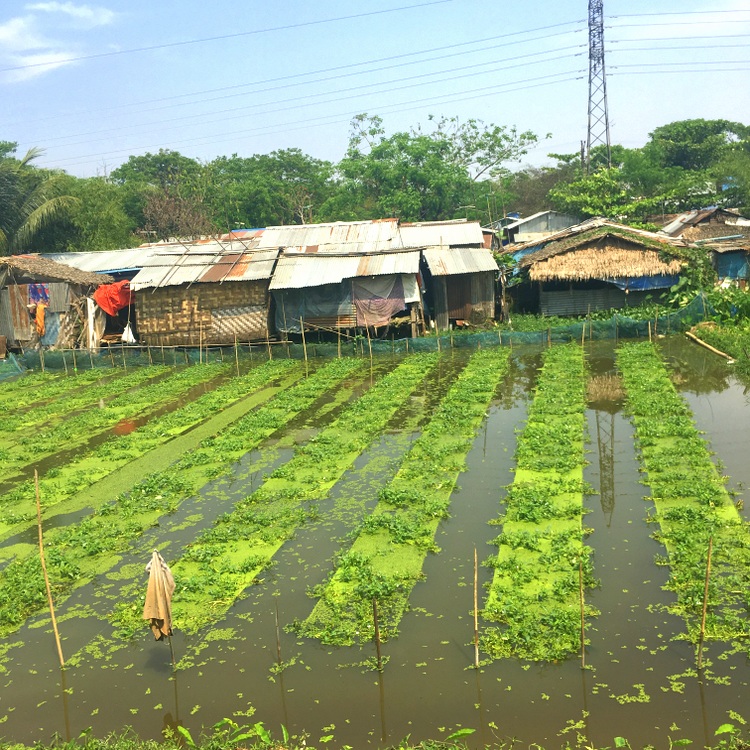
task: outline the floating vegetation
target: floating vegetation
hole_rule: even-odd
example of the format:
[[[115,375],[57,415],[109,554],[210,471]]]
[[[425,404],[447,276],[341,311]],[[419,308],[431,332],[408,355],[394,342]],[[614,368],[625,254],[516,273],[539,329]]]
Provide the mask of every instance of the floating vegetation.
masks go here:
[[[689,407],[676,390],[654,345],[644,342],[625,345],[617,351],[617,364],[623,375],[627,398],[626,404],[633,418],[640,450],[641,462],[647,477],[645,483],[650,487],[660,531],[655,536],[667,548],[670,573],[667,588],[675,593],[677,599],[670,611],[683,617],[687,624],[689,640],[700,641],[709,540],[713,541],[704,638],[727,641],[746,633],[750,585],[750,538],[703,439],[696,428]]]
[[[219,618],[269,564],[277,551],[294,533],[296,529],[317,513],[316,502],[324,498],[330,489],[383,429],[438,360],[437,354],[420,354],[409,357],[343,411],[334,422],[297,450],[291,461],[275,470],[259,489],[236,505],[233,511],[220,518],[214,527],[201,535],[172,568],[178,584],[174,599],[174,623],[184,631],[195,632]]]
[[[425,555],[436,550],[434,536],[441,520],[447,517],[450,499],[459,475],[465,469],[465,460],[499,382],[508,371],[508,350],[479,350],[471,358],[435,411],[432,418],[406,456],[396,476],[381,492],[378,504],[370,516],[364,520],[350,549],[339,557],[336,567],[328,582],[313,592],[319,599],[308,619],[294,626],[298,632],[330,644],[347,645],[374,639],[373,599],[377,602],[382,641],[395,636],[412,589],[421,576]]]
[[[144,418],[166,404],[185,396],[188,391],[195,386],[231,372],[229,365],[217,365],[209,364],[186,368],[162,380],[144,385],[144,381],[153,379],[155,373],[161,374],[169,372],[170,368],[159,366],[142,368],[102,387],[111,395],[120,394],[100,406],[80,412],[47,429],[27,433],[22,437],[17,436],[6,446],[0,441],[5,472],[4,480],[23,467],[37,462],[43,457],[84,444],[94,436],[114,427],[124,419]]]
[[[177,462],[163,471],[155,472],[113,502],[78,523],[55,530],[47,535],[46,545],[47,566],[55,594],[58,599],[74,587],[111,568],[118,562],[118,555],[128,548],[131,542],[165,515],[174,512],[181,502],[209,481],[229,470],[233,463],[315,402],[325,391],[362,366],[361,360],[343,359],[330,362],[297,386],[282,392],[266,405],[244,416],[218,434],[202,442],[199,448],[187,453]],[[39,558],[32,545],[27,545],[24,554],[17,552],[17,557],[0,572],[0,633],[12,632],[47,603]]]
[[[253,369],[242,377],[231,379],[178,409],[155,418],[128,434],[115,436],[64,465],[51,470],[39,480],[42,505],[45,510],[55,505],[61,511],[66,501],[103,478],[112,474],[132,461],[177,436],[285,374],[301,375],[301,365],[290,360],[272,360]],[[28,479],[0,496],[0,540],[36,521],[34,481]],[[248,407],[257,406],[257,401],[249,403]]]
[[[547,349],[526,425],[520,436],[516,453],[517,465],[514,482],[508,489],[506,515],[500,521],[504,529],[496,541],[499,548],[497,558],[491,562],[495,570],[483,614],[485,620],[503,625],[486,629],[482,637],[482,649],[493,658],[513,656],[542,661],[562,659],[581,649],[580,571],[582,567],[584,587],[593,585],[589,551],[582,542],[583,495],[589,491],[583,482],[584,454],[584,417],[586,401],[586,370],[582,348],[575,343]],[[587,607],[588,615],[594,614],[593,608]]]

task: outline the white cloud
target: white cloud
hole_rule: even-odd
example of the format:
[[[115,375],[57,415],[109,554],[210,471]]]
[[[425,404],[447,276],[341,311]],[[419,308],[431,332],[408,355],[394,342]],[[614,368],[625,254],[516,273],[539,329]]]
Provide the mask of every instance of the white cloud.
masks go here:
[[[6,83],[26,81],[41,76],[61,67],[73,64],[73,59],[81,54],[79,39],[81,30],[87,30],[110,24],[118,17],[115,12],[100,6],[79,5],[72,2],[60,2],[56,0],[42,1],[25,5],[26,13],[0,23],[0,81]],[[59,13],[68,19],[67,29],[60,22]]]
[[[114,11],[102,7],[85,5],[77,5],[71,2],[59,2],[55,0],[45,2],[32,3],[25,6],[26,10],[44,13],[60,13],[68,16],[87,28],[92,28],[111,24],[115,19],[117,15]]]

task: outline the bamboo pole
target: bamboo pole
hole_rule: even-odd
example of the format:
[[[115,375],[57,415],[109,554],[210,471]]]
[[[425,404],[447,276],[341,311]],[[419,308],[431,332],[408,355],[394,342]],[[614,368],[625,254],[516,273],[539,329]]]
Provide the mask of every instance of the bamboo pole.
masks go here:
[[[38,473],[35,468],[34,475],[37,516],[40,560],[45,583],[52,624],[61,667],[62,669],[65,665],[57,623],[53,603],[51,590],[44,553],[41,511],[40,496]]]
[[[373,610],[374,628],[376,648],[377,658],[377,666],[379,672],[383,672],[381,650],[381,641],[378,615],[377,602],[376,598],[373,598]]]
[[[698,656],[698,669],[702,669],[702,660],[703,646],[705,635],[705,625],[706,621],[709,584],[711,567],[712,549],[713,538],[711,535],[709,541],[706,568],[703,603]]]
[[[279,665],[281,665],[282,661],[281,643],[280,636],[279,612],[278,605],[278,599],[276,599],[275,604],[275,624],[276,638],[277,660]]]
[[[479,669],[479,640],[478,617],[478,567],[477,550],[475,546],[474,551],[474,607],[473,611],[474,621],[474,663],[475,669]]]
[[[74,372],[77,372],[77,364],[75,352],[75,349],[72,349],[73,365]]]
[[[202,319],[199,322],[199,340],[198,344],[199,352],[199,364],[202,364],[202,348],[203,338]]]
[[[121,349],[122,357],[124,370],[127,371],[127,367],[125,350],[126,348],[124,343],[121,347]]]
[[[369,356],[370,360],[371,368],[373,367],[373,355],[371,343],[371,339],[369,329],[367,322],[366,314],[363,313],[365,322],[365,326],[368,344]]]
[[[234,350],[235,356],[235,360],[237,376],[240,377],[240,372],[238,354],[238,343],[237,336],[235,333]]]
[[[340,359],[342,355],[341,348],[341,331],[339,327],[337,325],[337,354],[339,359]]]
[[[302,338],[303,350],[306,372],[306,376],[308,373],[308,356],[306,342],[304,323],[303,317],[301,315],[300,320],[301,334]]]
[[[90,369],[94,369],[93,357],[92,354],[91,349],[89,349],[88,352],[90,363]]]
[[[654,330],[654,336],[657,337],[658,325],[658,321],[659,313],[658,306],[657,306],[655,315]]]
[[[725,358],[730,361],[734,361],[731,356],[713,347],[700,339],[688,330],[685,334],[688,338],[709,350],[714,353]]]
[[[583,558],[579,557],[579,589],[580,607],[581,629],[581,668],[585,669],[585,604],[584,597],[583,574]]]
[[[651,326],[651,322],[649,319],[648,324],[648,337],[650,343],[652,340],[652,333]]]
[[[153,365],[153,361],[152,356],[151,349],[150,345],[147,345],[147,353],[150,365]]]
[[[67,362],[65,357],[65,353],[64,349],[61,350],[64,369],[67,376],[69,374],[68,369]]]
[[[39,355],[40,353],[40,361],[41,369],[44,374],[45,370],[45,365],[43,348],[42,348],[40,344]]]

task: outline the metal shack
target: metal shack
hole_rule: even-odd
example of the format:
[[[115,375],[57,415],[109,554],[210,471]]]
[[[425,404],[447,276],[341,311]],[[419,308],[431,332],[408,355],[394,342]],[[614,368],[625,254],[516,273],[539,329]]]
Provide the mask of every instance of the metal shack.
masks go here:
[[[423,267],[427,302],[431,316],[439,330],[446,330],[451,323],[464,324],[481,324],[495,317],[496,276],[499,269],[490,248],[490,235],[484,232],[478,222],[451,221],[405,224],[400,225],[400,236],[405,247],[423,247]]]
[[[183,346],[197,346],[201,344],[233,344],[235,340],[244,341],[265,339],[269,332],[270,303],[269,286],[279,248],[258,249],[258,239],[263,230],[252,233],[246,231],[241,238],[209,239],[190,242],[169,242],[151,246],[151,255],[130,282],[134,293],[139,339],[150,345]]]
[[[276,331],[297,334],[303,329],[327,331],[368,327],[378,330],[387,327],[394,316],[410,308],[417,310],[422,303],[418,282],[420,250],[401,248],[397,219],[380,220],[266,228],[261,239],[261,246],[282,247],[270,286],[274,302]]]

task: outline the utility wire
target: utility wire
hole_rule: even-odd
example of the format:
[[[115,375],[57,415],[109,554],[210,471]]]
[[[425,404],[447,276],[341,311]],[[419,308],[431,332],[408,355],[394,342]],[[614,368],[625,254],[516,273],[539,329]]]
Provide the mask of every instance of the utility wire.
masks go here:
[[[80,110],[66,113],[58,113],[45,118],[37,118],[37,122],[52,120],[59,122],[60,117],[95,114],[114,110],[127,109],[129,113],[134,112],[133,107],[168,102],[172,100],[236,90],[306,78],[323,73],[336,72],[338,75],[311,81],[303,80],[298,83],[282,86],[303,85],[353,75],[360,75],[389,68],[385,67],[343,74],[340,71],[358,67],[400,60],[412,57],[455,49],[463,48],[467,46],[503,40],[503,48],[580,32],[584,28],[508,42],[509,38],[567,26],[585,24],[585,18],[576,21],[561,23],[464,42],[429,48],[423,50],[388,56],[341,66],[328,67],[306,72],[264,79],[255,82],[238,84],[140,101],[104,108]],[[493,45],[462,53],[441,54],[440,58],[421,59],[407,64],[419,64],[437,59],[443,59],[461,54],[470,54],[496,48]],[[164,109],[173,106],[190,106],[196,102],[184,102],[146,110]],[[257,93],[268,89],[255,90],[246,93]],[[198,102],[211,100],[200,99]]]
[[[261,109],[255,116],[285,111],[291,108],[297,109],[303,100],[315,100],[301,106],[311,106],[338,102],[345,98],[355,98],[362,95],[354,92],[385,86],[388,93],[424,84],[403,84],[407,81],[419,81],[439,75],[458,73],[501,63],[580,49],[580,44],[566,47],[510,57],[483,63],[442,70],[353,87],[274,100],[273,105],[293,103],[294,107],[284,107],[273,109],[263,109],[269,103],[256,103],[224,110],[212,110],[208,113],[190,114],[167,120],[157,120],[139,124],[50,138],[45,141],[51,142],[96,135],[122,132],[131,128],[151,127],[165,123],[173,124],[205,117],[213,118],[219,115],[230,115],[217,120],[211,119],[197,124],[207,124],[213,122],[221,122],[246,116],[247,111]],[[579,52],[572,55],[568,54],[555,58],[524,62],[512,65],[489,68],[484,74],[501,72],[521,67],[572,58],[584,53]],[[477,75],[473,72],[424,82],[428,85],[453,81]],[[80,141],[66,145],[80,145]],[[320,100],[321,96],[334,97]]]
[[[284,133],[315,126],[337,124],[341,122],[347,123],[361,111],[357,110],[346,113],[330,114],[315,118],[307,118],[291,122],[229,132],[214,136],[204,136],[196,138],[129,148],[117,151],[86,155],[85,162],[80,161],[81,157],[70,157],[52,161],[53,165],[69,164],[71,166],[96,163],[92,159],[98,159],[109,156],[132,155],[135,150],[139,152],[154,148],[162,148],[166,146],[180,146],[184,144],[203,145],[223,142],[217,139],[232,139],[239,135],[271,133]],[[561,72],[548,75],[465,91],[459,97],[449,94],[410,101],[410,106],[403,107],[402,103],[383,106],[380,111],[392,114],[420,109],[426,104],[460,102],[484,97],[493,93],[507,93],[577,80],[582,80],[587,71],[580,69]],[[568,76],[559,80],[547,80],[559,76]]]
[[[71,57],[55,61],[56,64],[61,64],[158,50],[225,40],[319,25],[341,21],[375,16],[452,2],[454,0],[431,0],[426,2],[394,8],[349,15],[266,28],[188,40],[146,46]],[[49,65],[49,61],[40,63],[33,63],[0,69],[0,73],[27,69]]]

